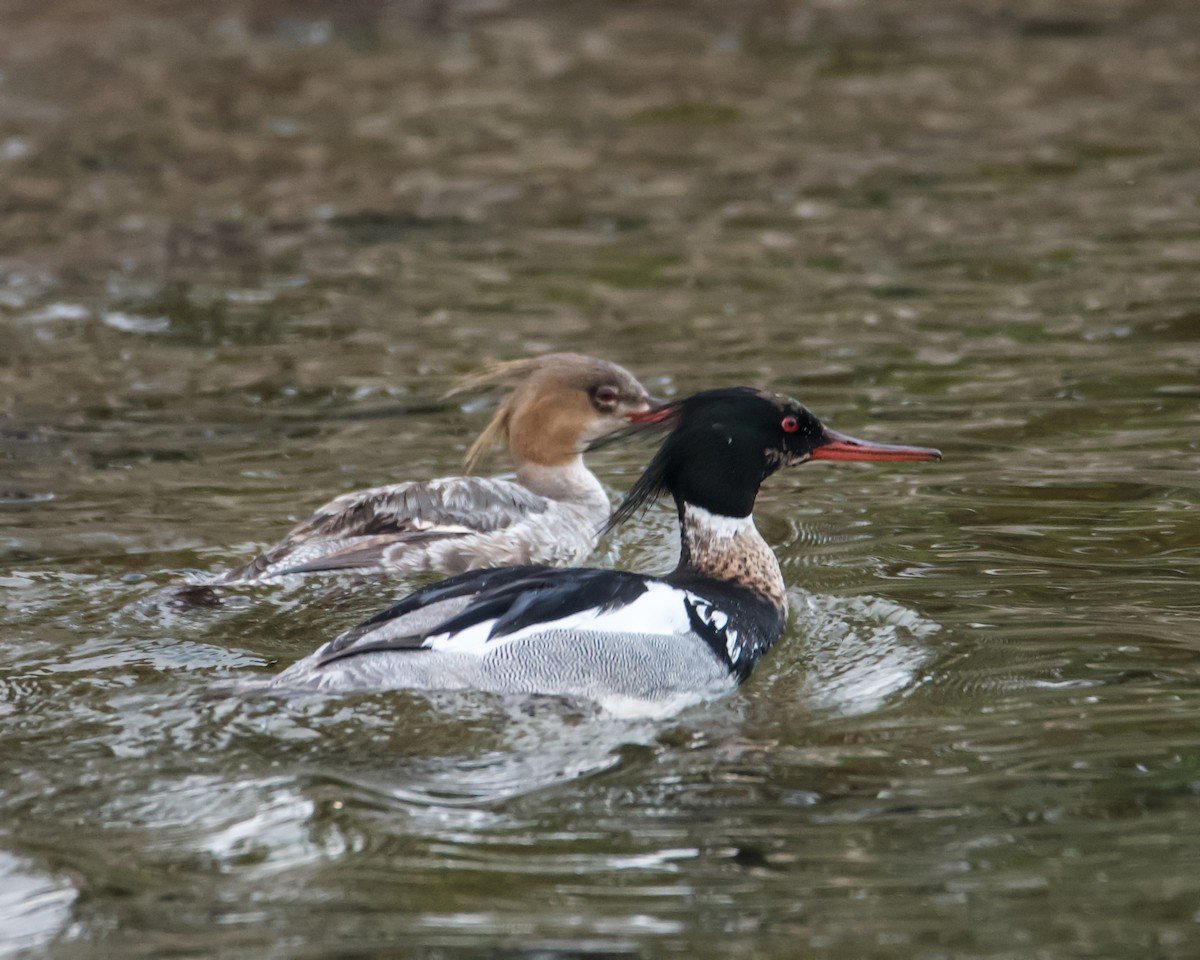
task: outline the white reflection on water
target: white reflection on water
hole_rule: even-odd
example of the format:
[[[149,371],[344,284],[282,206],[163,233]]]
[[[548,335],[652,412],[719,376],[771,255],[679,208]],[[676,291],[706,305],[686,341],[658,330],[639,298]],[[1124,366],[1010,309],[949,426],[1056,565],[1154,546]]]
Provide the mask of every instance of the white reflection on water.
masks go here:
[[[415,739],[405,749],[405,707],[390,711],[398,730],[373,738],[376,751],[395,750],[394,760],[381,770],[373,764],[369,774],[346,771],[323,757],[314,764],[319,775],[377,803],[404,806],[411,817],[450,822],[452,810],[493,806],[612,769],[621,763],[624,746],[653,744],[662,727],[652,721],[618,718],[586,704],[549,697],[498,697],[480,694],[421,694],[400,692],[357,701],[369,710],[395,700],[421,702],[433,711],[408,730]],[[435,728],[452,731],[465,723],[477,729],[490,726],[494,732],[489,738],[451,736],[448,754],[421,756],[421,727],[435,740],[446,736]],[[297,716],[296,702],[271,718],[270,734],[284,737],[295,722],[308,723]],[[479,826],[472,816],[470,827]]]
[[[44,944],[63,930],[69,922],[77,891],[68,881],[37,872],[32,866],[10,853],[0,850],[0,957],[8,957]]]
[[[793,616],[792,630],[800,636],[806,675],[804,697],[814,706],[849,715],[862,714],[881,707],[888,697],[910,686],[931,652],[922,641],[938,631],[941,626],[892,601],[868,596],[850,598],[815,595],[794,589],[788,594]]]
[[[338,838],[322,837],[321,842],[314,842],[307,827],[314,810],[314,802],[302,795],[291,778],[283,777],[226,782],[214,776],[196,775],[150,783],[143,794],[116,799],[105,807],[102,818],[107,827],[150,828],[154,834],[148,848],[169,851],[189,849],[210,855],[219,862],[254,868],[254,872],[275,872],[344,851]]]

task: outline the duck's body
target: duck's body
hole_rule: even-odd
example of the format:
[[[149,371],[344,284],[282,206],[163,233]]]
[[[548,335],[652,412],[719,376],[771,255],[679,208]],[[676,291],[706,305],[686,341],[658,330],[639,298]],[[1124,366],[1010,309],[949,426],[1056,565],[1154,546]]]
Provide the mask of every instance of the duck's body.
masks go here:
[[[349,631],[284,671],[272,684],[280,688],[348,692],[401,688],[458,689],[579,696],[612,707],[626,700],[674,705],[730,691],[746,678],[784,630],[787,611],[784,583],[777,560],[755,527],[750,511],[761,480],[779,466],[811,459],[934,459],[937,451],[866,444],[831,433],[795,401],[742,389],[701,393],[644,418],[674,422],[674,430],[613,519],[621,520],[662,492],[672,492],[679,510],[682,549],[679,566],[664,578],[597,569],[518,567],[464,574],[412,594],[377,617]]]
[[[559,468],[554,495],[541,493],[535,485],[481,477],[450,477],[388,485],[339,496],[294,529],[277,545],[229,575],[231,580],[247,580],[291,574],[356,569],[408,574],[430,571],[454,573],[521,563],[537,563],[562,566],[580,562],[591,552],[611,506],[602,486],[579,459],[573,468]]]
[[[650,409],[646,392],[628,372],[606,361],[570,354],[555,354],[496,366],[467,379],[458,389],[505,383],[516,388],[467,455],[470,466],[492,441],[505,440],[518,469],[516,481],[465,476],[391,484],[336,497],[290,531],[279,543],[224,577],[224,582],[240,582],[290,574],[352,570],[408,574],[429,571],[453,573],[513,564],[565,565],[579,562],[591,552],[611,506],[603,487],[582,461],[581,449],[589,440],[626,422],[627,417]]]
[[[371,621],[343,635],[282,673],[276,684],[340,692],[401,688],[478,690],[505,693],[557,693],[611,704],[624,700],[681,702],[727,692],[743,680],[782,632],[787,614],[777,563],[772,584],[753,585],[708,577],[693,569],[680,569],[662,578],[620,571],[515,567],[469,574],[418,591]],[[727,547],[753,546],[752,554],[771,553],[750,522]]]

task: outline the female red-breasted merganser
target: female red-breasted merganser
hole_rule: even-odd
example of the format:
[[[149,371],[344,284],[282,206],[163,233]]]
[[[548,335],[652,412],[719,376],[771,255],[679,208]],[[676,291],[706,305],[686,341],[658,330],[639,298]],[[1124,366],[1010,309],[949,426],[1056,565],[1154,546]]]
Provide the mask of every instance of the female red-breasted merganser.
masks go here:
[[[452,573],[515,564],[564,565],[579,562],[593,550],[611,506],[603,487],[581,460],[586,443],[627,423],[630,416],[647,412],[653,405],[640,383],[623,368],[606,361],[572,353],[554,353],[535,358],[495,364],[462,379],[450,394],[496,385],[514,388],[466,456],[469,470],[492,444],[505,441],[516,466],[517,482],[468,476],[404,482],[341,495],[298,524],[278,543],[247,564],[226,574],[221,582],[241,582],[282,575],[343,570]]]
[[[451,689],[578,696],[614,709],[647,702],[668,709],[730,690],[746,678],[783,631],[788,610],[779,562],[754,525],[752,510],[761,482],[778,468],[816,460],[936,460],[942,455],[935,449],[869,443],[834,433],[794,399],[746,388],[705,391],[634,418],[636,422],[670,424],[670,434],[609,523],[621,522],[664,492],[673,495],[680,520],[682,547],[678,568],[664,577],[586,568],[515,567],[467,573],[417,591],[370,621],[350,630],[275,677],[272,687],[343,692],[404,688]]]

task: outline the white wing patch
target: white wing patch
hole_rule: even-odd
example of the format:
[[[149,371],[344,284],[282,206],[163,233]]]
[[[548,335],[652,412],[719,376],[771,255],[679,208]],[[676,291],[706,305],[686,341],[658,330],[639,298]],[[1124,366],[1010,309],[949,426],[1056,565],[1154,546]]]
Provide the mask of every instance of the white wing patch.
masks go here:
[[[429,649],[481,657],[513,641],[534,637],[547,631],[576,630],[593,633],[667,635],[688,633],[693,630],[684,601],[689,600],[694,604],[705,602],[689,592],[659,582],[649,582],[646,591],[630,603],[605,611],[593,608],[553,620],[544,621],[494,639],[488,638],[498,618],[489,619],[458,632],[430,635],[421,646]],[[723,619],[725,614],[718,612]]]
[[[729,617],[725,612],[713,606],[711,602],[689,593],[688,597],[692,604],[696,615],[704,624],[712,629],[723,638],[726,653],[730,663],[736,666],[745,652],[745,647],[737,630],[728,627]]]

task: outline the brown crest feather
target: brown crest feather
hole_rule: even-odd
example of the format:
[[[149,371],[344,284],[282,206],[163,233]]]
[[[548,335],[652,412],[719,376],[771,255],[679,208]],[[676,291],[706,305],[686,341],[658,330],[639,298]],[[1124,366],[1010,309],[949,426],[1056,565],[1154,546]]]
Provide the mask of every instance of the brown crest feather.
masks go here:
[[[509,438],[509,427],[512,413],[513,399],[511,395],[500,407],[484,429],[471,445],[464,458],[465,471],[469,474],[492,446],[507,445]]]
[[[517,387],[531,374],[544,364],[547,358],[543,356],[509,361],[499,361],[490,363],[459,378],[442,397],[448,399],[465,392],[494,387]]]
[[[508,361],[492,362],[459,378],[441,398],[448,399],[463,393],[488,388],[503,387],[514,388],[520,385],[544,362],[544,358],[535,357]],[[470,473],[493,446],[507,445],[513,405],[513,397],[509,396],[469,448],[464,458],[465,471]]]
[[[539,370],[554,362],[591,363],[591,359],[576,354],[558,353],[507,361],[491,362],[459,378],[441,398],[448,399],[466,392],[491,388],[517,388],[524,384]],[[469,474],[492,446],[508,445],[515,395],[510,395],[469,448],[464,459],[465,469]]]
[[[536,407],[529,406],[542,390],[555,383],[559,388],[582,391],[590,381],[602,376],[628,380],[636,391],[641,387],[626,371],[605,361],[572,352],[558,352],[518,360],[492,362],[459,378],[443,398],[449,398],[465,392],[491,388],[508,388],[512,391],[480,435],[471,445],[465,457],[466,470],[471,471],[492,445],[512,446],[514,421],[525,434],[529,432],[530,419],[538,416]],[[576,411],[575,422],[571,421],[566,408],[556,404],[550,419],[557,429],[549,431],[534,431],[535,445],[512,451],[516,460],[528,459],[540,463],[551,463],[563,453],[555,438],[562,433],[572,434],[582,421],[596,417],[590,407]],[[580,405],[585,403],[580,393]]]

